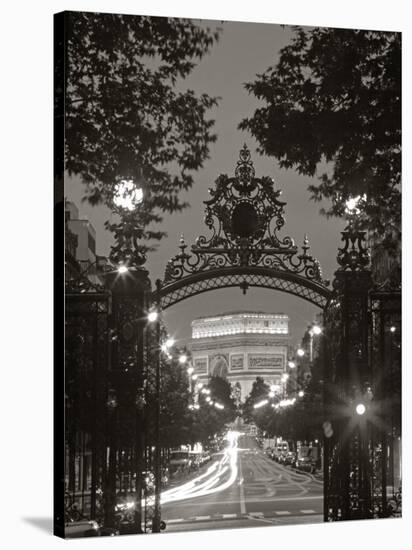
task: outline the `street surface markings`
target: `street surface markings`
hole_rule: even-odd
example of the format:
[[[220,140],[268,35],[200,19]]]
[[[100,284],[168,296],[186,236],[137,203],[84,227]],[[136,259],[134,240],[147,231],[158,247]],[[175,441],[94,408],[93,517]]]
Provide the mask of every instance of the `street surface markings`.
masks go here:
[[[245,514],[227,513],[229,514],[216,514],[212,516],[198,516],[187,518],[180,518],[166,519],[166,523],[169,524],[185,522],[204,521],[211,520],[215,521],[219,520],[236,519],[246,519],[246,518],[263,521],[271,519],[275,521],[273,516],[298,516],[299,514],[308,515],[320,515],[314,510],[301,510],[294,513],[287,511],[275,511],[270,513],[258,512],[252,512]]]

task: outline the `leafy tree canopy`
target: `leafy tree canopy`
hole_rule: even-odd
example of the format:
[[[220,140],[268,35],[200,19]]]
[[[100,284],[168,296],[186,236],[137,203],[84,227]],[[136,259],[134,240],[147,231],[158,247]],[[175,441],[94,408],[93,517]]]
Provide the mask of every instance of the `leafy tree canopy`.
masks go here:
[[[246,85],[246,89],[265,103],[251,117],[241,121],[240,128],[251,132],[259,142],[259,153],[274,156],[282,168],[295,168],[300,174],[314,176],[326,163],[330,163],[319,178],[319,183],[308,186],[312,197],[316,202],[327,198],[330,202],[329,209],[320,211],[328,216],[344,217],[346,199],[358,197],[367,197],[359,203],[361,225],[388,245],[400,229],[401,165],[401,33],[340,29],[295,27],[293,41],[281,50],[278,63]]]
[[[267,408],[265,406],[261,409],[254,409],[255,404],[263,399],[267,398],[269,393],[270,389],[269,385],[265,383],[263,378],[258,376],[252,386],[252,388],[243,405],[243,418],[245,422],[249,423],[254,422],[259,428],[263,429],[258,420],[265,414]]]
[[[191,399],[188,383],[187,375],[185,367],[176,360],[163,364],[160,400],[161,412],[160,416],[161,426],[160,436],[163,447],[176,447],[183,444],[193,443],[192,439],[193,427],[193,415],[188,407]]]
[[[199,168],[208,156],[209,146],[217,137],[211,132],[214,122],[207,117],[209,110],[217,104],[217,99],[204,94],[197,95],[191,90],[181,91],[175,86],[191,72],[197,60],[207,53],[218,38],[218,32],[197,26],[188,20],[158,17],[68,12],[67,20],[66,85],[65,103],[66,131],[65,166],[69,174],[79,175],[87,187],[86,196],[91,204],[105,203],[111,207],[116,178],[125,177],[143,182],[144,201],[135,212],[136,224],[144,228],[142,237],[146,239],[160,239],[165,233],[147,227],[162,220],[162,213],[178,211],[188,205],[180,199],[181,192],[192,187],[193,178],[190,172]]]
[[[197,412],[196,430],[200,441],[205,444],[212,439],[215,434],[220,434],[226,429],[227,425],[235,420],[236,416],[236,405],[234,400],[231,396],[232,390],[231,385],[227,380],[220,377],[214,376],[209,380],[208,387],[212,401],[223,405],[225,409],[219,409],[209,405],[203,394],[199,394],[199,400],[200,408]]]

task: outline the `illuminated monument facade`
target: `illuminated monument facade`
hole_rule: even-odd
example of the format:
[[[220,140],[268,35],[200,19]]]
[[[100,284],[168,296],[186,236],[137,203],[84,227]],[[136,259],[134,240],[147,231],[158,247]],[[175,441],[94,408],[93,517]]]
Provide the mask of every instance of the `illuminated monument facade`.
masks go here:
[[[272,314],[260,312],[231,312],[211,317],[198,318],[192,321],[192,337],[190,346],[192,354],[194,372],[198,377],[198,382],[206,382],[210,376],[220,376],[226,378],[232,385],[240,390],[240,398],[243,402],[250,391],[257,376],[262,377],[269,385],[273,384],[281,386],[281,377],[286,369],[290,337],[289,332],[289,317],[284,314]]]

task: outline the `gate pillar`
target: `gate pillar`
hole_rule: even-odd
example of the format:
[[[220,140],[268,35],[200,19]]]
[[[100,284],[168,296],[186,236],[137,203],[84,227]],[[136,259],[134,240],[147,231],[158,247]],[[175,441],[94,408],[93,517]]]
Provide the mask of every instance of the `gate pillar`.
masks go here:
[[[107,401],[107,466],[105,496],[105,524],[112,527],[115,523],[116,492],[125,495],[130,492],[135,496],[134,519],[125,527],[129,533],[142,533],[142,474],[144,463],[144,411],[145,397],[144,378],[145,331],[151,288],[150,281],[147,270],[139,266],[131,266],[123,273],[113,272],[106,274],[106,283],[112,294],[112,308],[110,341],[111,363]]]
[[[373,391],[368,353],[369,293],[372,284],[368,252],[365,246],[365,233],[348,226],[342,233],[343,246],[339,250],[337,259],[340,267],[335,273],[335,278],[333,282],[334,296],[325,313],[325,336],[326,354],[324,394],[325,415],[324,510],[325,521],[347,520],[372,517],[372,469],[370,457],[371,449],[371,427],[369,419],[373,406]]]

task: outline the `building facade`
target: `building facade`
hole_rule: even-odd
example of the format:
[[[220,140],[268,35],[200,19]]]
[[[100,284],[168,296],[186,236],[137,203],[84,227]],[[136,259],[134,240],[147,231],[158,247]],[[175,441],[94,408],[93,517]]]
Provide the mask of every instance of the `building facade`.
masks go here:
[[[78,278],[81,273],[85,274],[92,284],[103,284],[103,279],[101,275],[110,265],[109,260],[103,256],[97,255],[96,250],[96,230],[88,219],[79,217],[79,209],[73,202],[65,200],[65,261],[66,269],[65,271],[66,281]]]
[[[199,382],[206,382],[211,376],[219,376],[227,379],[237,391],[241,401],[245,401],[257,376],[261,377],[269,384],[281,385],[281,378],[286,369],[288,357],[290,337],[289,330],[289,317],[284,314],[274,314],[259,312],[231,312],[211,317],[198,318],[192,321],[192,335],[190,346],[194,370]]]

